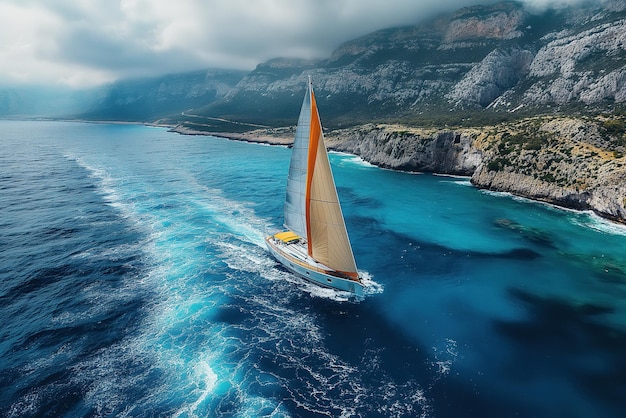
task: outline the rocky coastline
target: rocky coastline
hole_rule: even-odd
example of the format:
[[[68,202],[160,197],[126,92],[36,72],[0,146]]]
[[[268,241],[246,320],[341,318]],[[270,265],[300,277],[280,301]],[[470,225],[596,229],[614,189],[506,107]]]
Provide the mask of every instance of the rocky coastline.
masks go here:
[[[525,119],[516,122],[478,128],[428,129],[386,124],[372,124],[326,132],[327,146],[333,150],[354,154],[377,166],[397,170],[468,176],[475,187],[511,194],[576,210],[591,210],[603,218],[626,224],[626,122],[623,117],[589,117],[546,116]],[[236,140],[277,145],[289,145],[293,139],[294,127],[285,128],[261,129],[244,133],[203,132],[182,128],[173,128],[178,133],[210,135]]]

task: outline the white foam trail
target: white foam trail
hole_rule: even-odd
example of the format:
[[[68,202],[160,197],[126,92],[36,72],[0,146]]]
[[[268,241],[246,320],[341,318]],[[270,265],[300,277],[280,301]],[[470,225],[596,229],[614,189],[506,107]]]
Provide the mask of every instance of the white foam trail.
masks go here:
[[[98,181],[98,188],[106,203],[110,206],[116,209],[126,218],[132,217],[135,212],[132,203],[125,201],[117,192],[115,187],[116,183],[114,179],[105,170],[92,166],[83,159],[79,157],[70,155],[66,155],[65,157],[75,162],[90,173],[90,176]]]
[[[471,182],[471,181],[466,179],[464,180],[453,181],[454,184],[466,187],[470,187],[474,188],[474,186]]]
[[[215,213],[214,217],[216,221],[230,230],[238,238],[261,247],[265,247],[263,230],[266,222],[256,217],[253,211],[237,202],[231,201],[220,196],[219,192],[213,190],[210,201],[203,200],[198,203],[211,212]]]
[[[195,196],[194,201],[202,208],[212,214],[215,221],[225,227],[237,237],[240,238],[245,237],[245,240],[258,246],[264,247],[264,235],[262,231],[266,230],[267,222],[257,217],[254,211],[245,204],[225,198],[221,190],[213,189],[199,183],[195,177],[189,175],[185,177],[185,181],[192,189]]]
[[[177,346],[171,346],[171,341],[182,321],[191,321],[200,316],[205,319],[218,305],[224,293],[218,286],[196,289],[188,283],[198,272],[198,267],[191,265],[190,259],[185,256],[185,248],[178,248],[174,243],[183,247],[193,247],[197,245],[194,241],[202,242],[205,238],[201,236],[180,244],[176,243],[186,232],[175,224],[165,223],[156,216],[123,198],[117,190],[119,182],[105,170],[91,165],[82,158],[69,155],[66,157],[86,169],[95,180],[99,191],[106,203],[116,209],[119,214],[145,233],[146,239],[139,244],[145,257],[144,262],[151,268],[146,276],[141,278],[129,277],[126,286],[115,292],[106,292],[98,286],[87,287],[85,291],[92,294],[88,298],[101,302],[97,306],[103,312],[114,304],[140,293],[153,293],[151,305],[144,307],[149,313],[141,327],[141,332],[119,343],[104,349],[78,364],[74,369],[74,380],[79,384],[90,381],[90,388],[86,395],[87,404],[93,405],[97,416],[109,415],[113,411],[124,411],[120,416],[133,416],[141,406],[141,400],[126,398],[135,386],[141,386],[145,376],[139,375],[121,378],[116,371],[123,370],[125,365],[140,359],[150,365],[146,373],[163,373],[163,381],[151,387],[147,399],[142,400],[148,406],[159,399],[172,399],[172,391],[186,391],[181,398],[185,400],[177,415],[201,415],[201,406],[213,395],[219,376],[211,367],[208,358],[219,359],[219,349],[212,352],[215,346],[208,347],[208,352],[195,352],[191,358],[182,358]],[[127,253],[124,247],[101,251],[98,257],[111,258],[116,252]],[[222,198],[212,210],[228,204]],[[59,315],[54,321],[63,322],[71,319]],[[179,380],[190,371],[191,375],[184,383]],[[97,310],[83,313],[90,316],[98,314]],[[152,202],[150,196],[143,206],[149,206]]]
[[[365,387],[360,367],[345,362],[326,348],[325,336],[314,313],[290,309],[288,301],[301,297],[303,291],[313,297],[342,302],[350,300],[350,294],[320,287],[297,277],[280,268],[265,248],[263,232],[267,224],[248,205],[225,198],[220,191],[198,184],[192,176],[189,180],[190,193],[184,195],[184,203],[194,213],[204,214],[215,226],[194,233],[195,225],[186,225],[184,218],[164,220],[146,212],[152,201],[132,204],[116,189],[122,186],[105,171],[77,159],[98,181],[103,198],[147,235],[142,247],[149,273],[144,277],[128,279],[127,291],[151,292],[151,302],[144,308],[145,318],[138,333],[85,359],[72,371],[77,384],[90,384],[86,400],[98,416],[106,416],[117,410],[120,416],[133,416],[163,400],[179,405],[171,414],[175,416],[197,416],[218,410],[222,395],[235,393],[242,402],[236,414],[244,416],[260,407],[270,416],[286,416],[285,410],[276,400],[246,395],[247,379],[261,378],[289,394],[290,402],[313,414],[324,414],[331,410],[340,411],[340,416],[352,416],[369,401],[382,402],[378,387]],[[380,375],[385,386],[396,388],[389,394],[391,415],[402,415],[411,412],[425,414],[429,409],[423,390],[413,381],[398,385],[388,376]],[[261,369],[258,364],[249,362],[249,357],[265,347],[271,348],[270,356],[288,375],[297,374],[299,378],[295,389],[289,376]],[[211,320],[227,303],[237,305],[237,298],[246,301],[237,309],[244,310],[242,323],[226,324]],[[383,288],[366,272],[360,272],[364,277],[366,295],[382,292]],[[150,383],[141,399],[128,399],[128,393]],[[143,371],[130,377],[120,374],[129,364]],[[405,393],[414,393],[410,399],[398,399],[398,386]],[[199,246],[212,254],[187,255]],[[208,283],[203,277],[214,272],[217,277]],[[266,280],[254,282],[255,276]]]
[[[433,176],[438,177],[443,177],[447,178],[464,180],[468,182],[471,180],[471,176],[467,176],[451,174],[437,173],[433,173]]]
[[[364,286],[364,295],[370,295],[382,293],[384,291],[384,287],[382,284],[378,283],[373,280],[373,276],[368,272],[364,271],[359,271],[359,274],[362,279],[362,282]]]
[[[260,247],[251,247],[245,243],[236,243],[221,241],[211,243],[219,248],[221,253],[221,258],[231,269],[253,273],[262,274],[270,270],[274,267],[274,263],[267,253]]]
[[[197,382],[196,385],[199,389],[199,393],[195,401],[188,405],[184,405],[171,416],[176,417],[201,416],[205,413],[200,407],[210,396],[213,392],[218,382],[218,377],[206,360],[201,360],[192,367],[193,372],[191,377],[193,381]]]
[[[546,202],[538,201],[514,195],[508,192],[501,192],[486,190],[481,190],[482,193],[499,197],[506,197],[524,203],[529,204],[540,205],[552,210],[563,212],[568,212],[579,216],[570,218],[571,222],[582,227],[594,229],[603,233],[626,236],[626,226],[601,217],[592,211],[582,211],[559,206]]]
[[[243,417],[255,417],[259,416],[271,418],[275,417],[278,418],[283,418],[289,416],[289,415],[282,404],[265,398],[246,396],[242,403],[243,404],[238,416]]]

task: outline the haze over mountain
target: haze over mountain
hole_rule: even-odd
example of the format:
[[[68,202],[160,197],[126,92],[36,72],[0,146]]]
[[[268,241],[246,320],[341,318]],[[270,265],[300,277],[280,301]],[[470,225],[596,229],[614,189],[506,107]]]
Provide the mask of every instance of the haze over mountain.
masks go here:
[[[508,2],[462,8],[455,12],[423,19],[421,24],[378,30],[344,43],[323,58],[317,58],[339,35],[353,33],[346,29],[330,36],[333,31],[315,29],[321,39],[312,41],[316,45],[326,42],[316,53],[300,53],[301,58],[273,58],[259,64],[252,70],[200,70],[172,75],[131,78],[87,89],[32,86],[13,86],[0,89],[0,115],[76,117],[111,120],[116,119],[151,122],[169,115],[169,122],[198,122],[197,116],[227,119],[266,125],[292,124],[299,105],[305,77],[312,74],[326,120],[335,125],[355,124],[374,119],[422,122],[442,113],[454,113],[457,120],[464,118],[467,112],[485,114],[516,112],[526,114],[545,112],[548,106],[561,109],[605,110],[625,101],[625,0],[608,0],[599,2]],[[382,14],[378,25],[386,22],[415,20],[419,11],[428,10],[427,17],[442,9],[427,2],[428,8],[407,9],[407,3],[399,1],[397,9],[407,15],[401,20],[393,13]],[[118,75],[142,73],[137,66],[133,71],[125,71],[122,58],[112,56],[108,68],[119,67]],[[366,2],[361,9],[370,12],[380,10],[379,4]],[[346,5],[345,17],[363,17]],[[322,1],[320,16],[335,9]],[[192,118],[173,117],[186,109]],[[137,17],[137,11],[127,6],[125,14]],[[285,52],[296,55],[298,48],[286,48]],[[377,26],[366,19],[364,28]],[[205,128],[230,129],[232,125]],[[154,67],[155,55],[147,61]],[[453,2],[455,6],[473,2]],[[109,52],[119,52],[110,45]],[[266,50],[251,56],[267,54]],[[145,18],[154,18],[154,11]]]
[[[278,56],[309,58],[324,58],[342,43],[382,28],[418,24],[440,13],[479,3],[475,0],[347,0],[337,1],[245,0],[183,0],[172,2],[157,0],[77,1],[41,0],[2,0],[0,8],[0,86],[35,85],[70,86],[74,88],[92,87],[129,78],[136,79],[213,68],[251,70],[259,63]],[[577,3],[582,0],[521,0],[531,8]],[[495,0],[486,0],[482,4],[492,4]]]
[[[279,124],[290,108],[297,112],[300,92],[307,74],[313,75],[319,102],[327,120],[336,126],[374,121],[397,120],[420,123],[431,120],[448,121],[441,114],[449,115],[457,123],[468,115],[518,114],[523,115],[551,112],[555,109],[591,112],[609,110],[626,100],[626,1],[614,1],[575,7],[530,12],[519,3],[505,2],[489,6],[475,6],[414,26],[381,30],[343,44],[329,58],[318,60],[275,59],[261,64],[243,79],[227,97],[195,112],[201,115],[243,119],[255,123],[276,119]]]

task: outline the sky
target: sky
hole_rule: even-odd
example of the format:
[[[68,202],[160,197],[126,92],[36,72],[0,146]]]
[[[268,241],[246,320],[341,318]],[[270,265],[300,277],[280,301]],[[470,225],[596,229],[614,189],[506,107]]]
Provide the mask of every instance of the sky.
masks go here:
[[[258,64],[274,57],[322,58],[328,56],[342,43],[379,29],[414,24],[443,12],[470,5],[494,3],[493,0],[147,0],[0,0],[0,86],[38,84],[77,87],[90,87],[126,78],[151,76],[209,68],[225,68],[251,70]],[[567,4],[581,0],[521,0],[532,8],[541,8],[551,4]]]

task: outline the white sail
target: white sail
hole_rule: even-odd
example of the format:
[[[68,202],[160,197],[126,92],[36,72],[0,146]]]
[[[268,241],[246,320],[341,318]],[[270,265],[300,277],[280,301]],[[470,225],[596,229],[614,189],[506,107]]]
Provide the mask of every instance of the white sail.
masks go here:
[[[294,143],[287,185],[287,192],[284,213],[286,227],[306,239],[310,257],[335,270],[357,278],[357,270],[336,191],[335,185],[330,166],[319,116],[310,80],[299,117]]]
[[[307,90],[301,109],[292,150],[292,154],[287,181],[287,188],[284,209],[284,223],[286,227],[300,236],[307,237],[305,200],[307,176],[307,159],[309,143],[309,137],[311,114],[311,102],[309,88]]]

